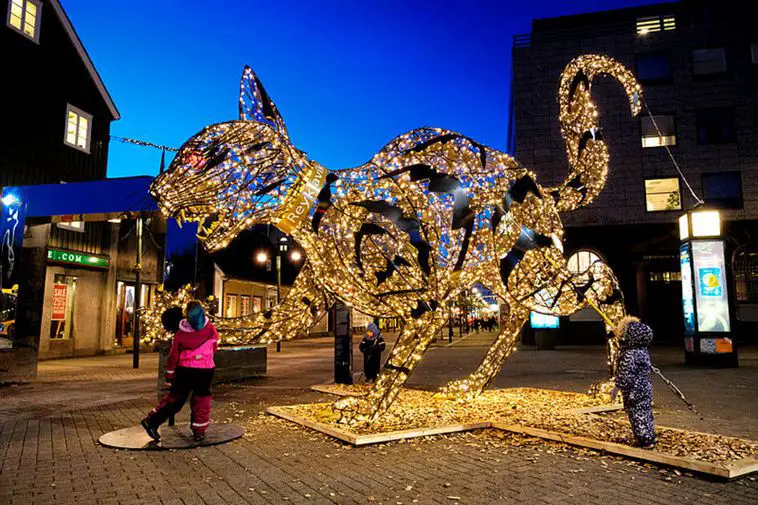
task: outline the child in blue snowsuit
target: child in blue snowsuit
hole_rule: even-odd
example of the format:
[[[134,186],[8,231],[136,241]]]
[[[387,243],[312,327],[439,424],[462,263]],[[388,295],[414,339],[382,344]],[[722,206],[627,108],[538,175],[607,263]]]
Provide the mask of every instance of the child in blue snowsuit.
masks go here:
[[[385,349],[385,342],[377,325],[372,322],[367,327],[367,333],[359,345],[359,349],[364,355],[364,373],[367,382],[374,382],[378,376],[381,363],[381,357],[382,353]]]
[[[620,349],[615,380],[615,387],[611,397],[615,398],[617,391],[621,391],[625,408],[635,437],[640,447],[649,449],[655,446],[656,439],[652,409],[652,399],[653,393],[651,377],[651,363],[649,354],[647,349],[653,338],[653,333],[650,327],[642,323],[636,317],[627,317],[619,324]]]

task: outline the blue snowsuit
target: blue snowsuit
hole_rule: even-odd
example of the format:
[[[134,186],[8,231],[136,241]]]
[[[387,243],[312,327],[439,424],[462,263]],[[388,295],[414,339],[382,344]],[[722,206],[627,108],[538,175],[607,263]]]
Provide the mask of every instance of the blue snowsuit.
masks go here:
[[[370,323],[367,327],[367,334],[363,339],[359,345],[359,349],[364,355],[364,373],[367,381],[375,381],[379,373],[381,361],[381,355],[385,348],[385,343],[380,331],[375,323]]]
[[[651,362],[647,347],[652,341],[653,333],[650,327],[638,321],[627,323],[620,339],[620,353],[615,382],[623,397],[624,406],[626,411],[635,437],[640,446],[645,447],[655,443],[656,439],[652,409],[652,399],[653,393],[651,377]]]

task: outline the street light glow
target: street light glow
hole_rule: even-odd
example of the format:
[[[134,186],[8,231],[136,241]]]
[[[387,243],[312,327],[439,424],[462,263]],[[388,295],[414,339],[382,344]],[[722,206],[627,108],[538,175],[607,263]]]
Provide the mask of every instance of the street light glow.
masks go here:
[[[299,262],[302,258],[302,254],[297,250],[293,250],[292,254],[291,252],[291,257],[292,261]]]
[[[264,251],[260,251],[262,252],[257,253],[256,258],[255,258],[257,262],[262,264],[264,263],[268,260],[268,256]]]

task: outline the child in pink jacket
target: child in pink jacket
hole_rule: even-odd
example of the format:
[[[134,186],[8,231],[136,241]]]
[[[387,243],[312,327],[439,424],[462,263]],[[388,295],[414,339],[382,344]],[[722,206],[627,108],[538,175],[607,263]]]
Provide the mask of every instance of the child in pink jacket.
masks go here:
[[[185,319],[180,322],[178,331],[173,340],[166,365],[165,379],[171,386],[170,391],[148,415],[141,421],[141,425],[150,437],[157,441],[161,438],[157,429],[172,415],[180,411],[190,394],[192,398],[190,402],[191,412],[191,428],[196,441],[203,441],[210,421],[211,397],[210,388],[215,369],[214,357],[218,344],[218,334],[216,329],[206,316],[203,306],[198,301],[191,301],[187,306]]]

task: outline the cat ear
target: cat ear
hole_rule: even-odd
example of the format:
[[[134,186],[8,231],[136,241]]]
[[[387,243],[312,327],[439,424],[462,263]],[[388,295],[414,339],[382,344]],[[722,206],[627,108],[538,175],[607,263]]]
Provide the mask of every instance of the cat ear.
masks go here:
[[[249,66],[245,66],[240,83],[239,108],[239,116],[240,120],[254,121],[268,124],[286,138],[289,139],[286,127],[274,103],[266,92],[261,82],[255,73]]]

